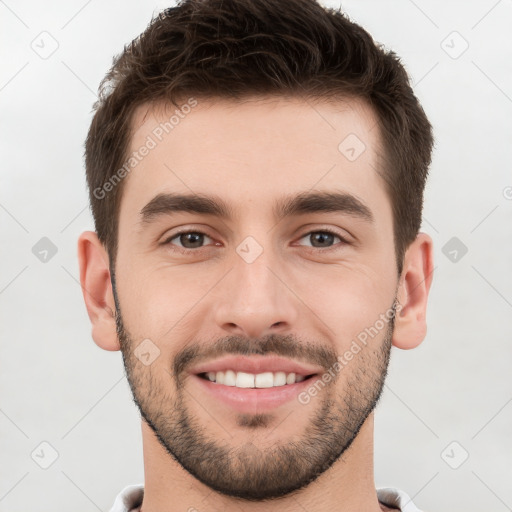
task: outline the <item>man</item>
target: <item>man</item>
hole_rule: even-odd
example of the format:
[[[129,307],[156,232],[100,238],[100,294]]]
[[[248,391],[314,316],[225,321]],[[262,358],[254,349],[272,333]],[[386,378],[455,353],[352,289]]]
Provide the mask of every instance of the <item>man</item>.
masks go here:
[[[419,345],[426,335],[426,309],[433,269],[431,237],[420,232],[423,196],[433,142],[431,127],[396,56],[375,44],[370,35],[343,15],[309,0],[192,0],[162,12],[117,59],[101,85],[100,97],[86,142],[86,168],[96,232],[83,232],[78,243],[81,282],[95,343],[105,350],[121,350],[129,384],[142,418],[145,482],[122,489],[111,511],[173,512],[180,511],[347,511],[418,510],[403,490],[375,488],[373,472],[373,412],[381,394],[392,346],[406,350]]]

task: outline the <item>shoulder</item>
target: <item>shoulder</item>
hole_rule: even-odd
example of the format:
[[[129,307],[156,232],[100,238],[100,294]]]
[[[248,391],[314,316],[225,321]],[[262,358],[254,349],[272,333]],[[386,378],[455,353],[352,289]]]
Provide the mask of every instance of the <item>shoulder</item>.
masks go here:
[[[116,497],[113,505],[109,512],[137,512],[142,502],[144,490],[144,485],[142,484],[127,485]]]
[[[421,510],[417,508],[410,497],[403,491],[399,489],[388,487],[384,488],[380,488],[376,489],[379,502],[381,503],[381,508],[386,511],[391,510],[399,510],[402,512],[421,512]]]

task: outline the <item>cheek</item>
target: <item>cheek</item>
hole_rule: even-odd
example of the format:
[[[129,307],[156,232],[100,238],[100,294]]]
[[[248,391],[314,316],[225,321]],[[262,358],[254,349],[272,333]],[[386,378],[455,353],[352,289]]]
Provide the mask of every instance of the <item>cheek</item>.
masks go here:
[[[208,293],[219,279],[212,269],[200,269],[196,266],[181,265],[177,266],[161,265],[152,265],[148,262],[144,265],[130,265],[130,272],[125,273],[122,289],[120,293],[121,308],[126,325],[130,327],[131,331],[145,337],[153,337],[157,340],[165,336],[169,337],[173,332],[178,332],[183,326],[188,318],[196,315]]]
[[[386,313],[392,304],[394,291],[392,280],[383,279],[379,273],[368,267],[331,267],[294,277],[296,285],[292,288],[298,296],[316,316],[320,318],[330,330],[330,337],[335,336],[338,341],[341,350],[362,332],[366,328],[374,325],[381,315]]]

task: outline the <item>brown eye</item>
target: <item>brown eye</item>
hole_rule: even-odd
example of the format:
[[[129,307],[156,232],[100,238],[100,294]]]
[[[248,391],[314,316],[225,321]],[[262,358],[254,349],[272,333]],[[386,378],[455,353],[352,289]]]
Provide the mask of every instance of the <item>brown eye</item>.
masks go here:
[[[213,240],[207,235],[201,232],[195,231],[188,231],[174,234],[173,236],[167,239],[164,243],[164,245],[176,245],[181,248],[186,249],[198,249],[202,248],[205,239]],[[177,240],[179,243],[172,243],[173,240]]]

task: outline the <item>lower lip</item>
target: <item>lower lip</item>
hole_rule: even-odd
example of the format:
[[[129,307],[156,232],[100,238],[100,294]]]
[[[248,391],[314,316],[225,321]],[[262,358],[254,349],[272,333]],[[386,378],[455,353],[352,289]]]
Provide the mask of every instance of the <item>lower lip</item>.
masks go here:
[[[240,388],[233,386],[225,386],[200,377],[197,374],[192,376],[202,389],[211,396],[239,412],[248,413],[255,413],[270,410],[292,400],[297,398],[298,394],[311,385],[315,378],[314,376],[297,383],[269,388]]]

